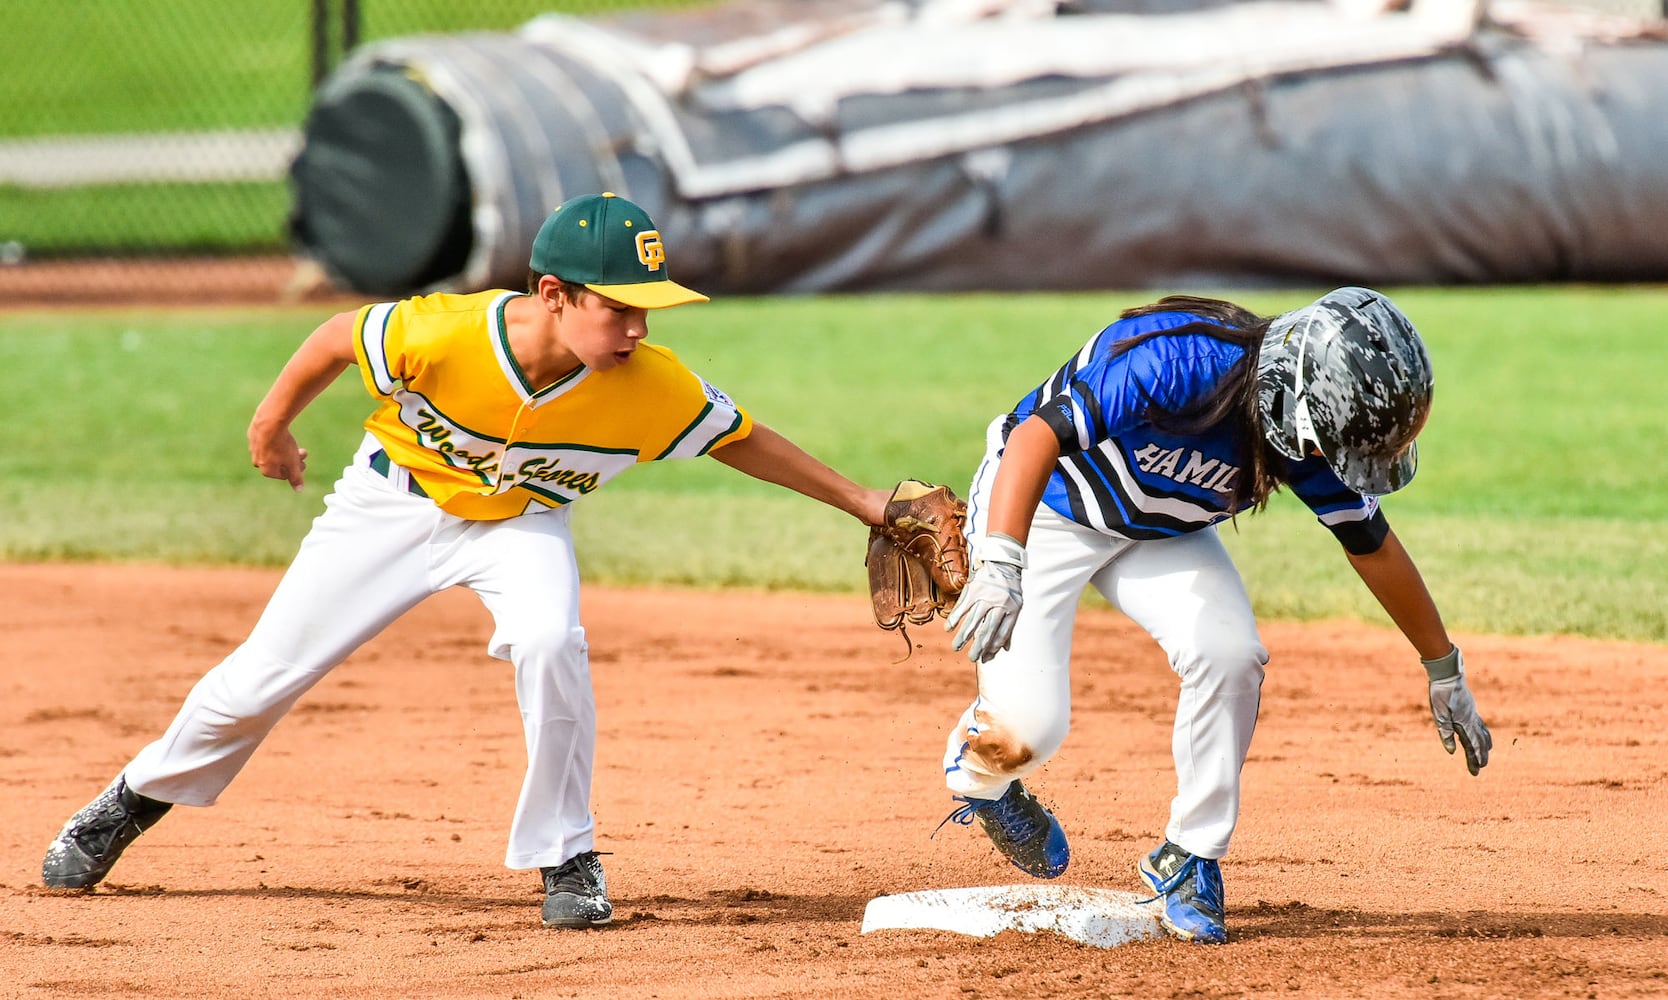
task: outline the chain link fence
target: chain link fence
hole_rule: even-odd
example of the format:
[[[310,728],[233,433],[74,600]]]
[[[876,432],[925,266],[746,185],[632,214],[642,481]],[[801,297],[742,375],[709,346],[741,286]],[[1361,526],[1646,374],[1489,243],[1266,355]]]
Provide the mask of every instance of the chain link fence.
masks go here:
[[[292,278],[286,229],[292,196],[286,180],[316,83],[356,44],[414,34],[512,30],[540,14],[607,15],[691,3],[687,0],[307,0],[6,0],[6,30],[0,33],[0,302],[142,293],[147,298],[270,297]],[[182,270],[179,259],[200,263]]]
[[[0,303],[43,298],[126,297],[136,288],[151,299],[257,298],[269,301],[294,280],[287,229],[292,196],[286,180],[315,85],[356,44],[417,34],[512,30],[545,12],[604,17],[658,7],[697,6],[695,0],[297,0],[6,0],[7,30],[0,32]],[[1584,5],[1607,13],[1658,18],[1668,0],[1588,0]],[[243,267],[209,269],[207,261],[243,263]],[[179,269],[182,258],[199,266]]]

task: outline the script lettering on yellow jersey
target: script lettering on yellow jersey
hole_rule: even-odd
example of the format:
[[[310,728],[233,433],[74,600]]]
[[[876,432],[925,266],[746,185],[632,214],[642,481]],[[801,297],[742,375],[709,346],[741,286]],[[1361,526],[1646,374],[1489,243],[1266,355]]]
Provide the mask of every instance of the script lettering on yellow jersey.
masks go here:
[[[601,483],[600,472],[562,468],[560,459],[550,459],[535,457],[520,463],[513,475],[517,481],[536,480],[556,488],[565,488],[581,494],[587,494],[595,490]]]
[[[398,389],[392,397],[401,404],[402,424],[417,431],[417,443],[453,469],[468,469],[485,489],[472,491],[484,496],[502,494],[519,487],[537,494],[545,502],[565,503],[596,490],[608,480],[636,462],[638,454],[635,448],[611,448],[575,443],[511,441],[504,442],[473,433],[416,394]],[[421,460],[411,468],[422,473]]]
[[[417,428],[424,444],[428,447],[447,456],[451,464],[466,466],[490,482],[497,471],[499,454],[494,450],[479,452],[471,452],[452,443],[452,429],[444,424],[439,416],[427,409],[419,408],[416,412],[418,417]]]

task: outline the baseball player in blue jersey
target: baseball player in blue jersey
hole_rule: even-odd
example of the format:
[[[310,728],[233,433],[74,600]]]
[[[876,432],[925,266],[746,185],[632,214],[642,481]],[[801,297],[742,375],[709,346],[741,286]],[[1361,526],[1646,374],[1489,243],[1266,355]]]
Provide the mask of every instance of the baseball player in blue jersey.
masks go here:
[[[968,528],[976,568],[945,626],[978,667],[979,693],[950,733],[945,758],[946,784],[962,804],[949,818],[981,826],[1013,864],[1035,877],[1054,878],[1066,870],[1070,852],[1061,824],[1021,784],[1060,748],[1068,730],[1070,650],[1076,607],[1090,584],[1156,639],[1181,681],[1172,744],[1178,782],[1163,843],[1138,860],[1139,877],[1164,904],[1162,922],[1177,938],[1218,944],[1228,939],[1220,868],[1239,814],[1239,778],[1255,726],[1267,652],[1260,640],[1247,591],[1216,531],[1218,521],[1261,508],[1276,489],[1286,485],[1339,541],[1350,563],[1423,660],[1438,737],[1451,755],[1459,744],[1473,776],[1487,763],[1492,742],[1467,686],[1464,664],[1414,563],[1388,524],[1376,498],[1407,485],[1416,468],[1415,438],[1428,416],[1433,388],[1429,358],[1414,326],[1388,298],[1369,289],[1341,288],[1302,308],[1269,319],[1222,300],[1174,296],[1124,312],[987,431],[987,453],[970,486]]]

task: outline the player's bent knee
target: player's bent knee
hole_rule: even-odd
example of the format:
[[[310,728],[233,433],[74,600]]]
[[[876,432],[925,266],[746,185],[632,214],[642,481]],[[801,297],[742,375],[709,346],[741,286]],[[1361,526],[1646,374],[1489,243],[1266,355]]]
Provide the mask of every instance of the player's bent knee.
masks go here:
[[[1227,636],[1217,636],[1173,653],[1171,659],[1173,669],[1184,681],[1224,692],[1255,693],[1261,686],[1268,657],[1266,649],[1256,639],[1238,639]]]
[[[588,646],[583,627],[567,626],[558,628],[546,627],[518,633],[512,643],[495,636],[492,654],[511,661],[515,665],[517,697],[524,711],[546,718],[578,718],[591,714],[591,686],[589,680]]]
[[[1068,723],[1065,718],[1027,721],[1000,718],[981,712],[977,726],[967,730],[964,754],[982,765],[981,769],[992,774],[1021,777],[1039,767],[1051,757],[1064,742]]]
[[[500,628],[493,637],[488,652],[496,658],[547,664],[584,664],[588,659],[588,645],[583,627],[572,625],[562,621],[544,621],[533,623],[522,623],[512,629]]]
[[[229,657],[202,677],[192,694],[204,705],[233,719],[275,718],[288,711],[297,699],[321,679],[328,670],[298,665],[272,654],[251,641],[240,647]]]

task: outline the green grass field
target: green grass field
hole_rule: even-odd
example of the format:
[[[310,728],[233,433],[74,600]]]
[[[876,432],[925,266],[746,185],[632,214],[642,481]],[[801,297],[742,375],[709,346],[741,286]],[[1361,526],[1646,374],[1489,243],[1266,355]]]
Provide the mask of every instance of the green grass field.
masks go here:
[[[1397,300],[1426,333],[1439,386],[1417,481],[1384,507],[1421,565],[1453,628],[1513,634],[1562,633],[1668,642],[1668,407],[1662,394],[1668,363],[1661,340],[1668,300],[1662,288],[1563,288],[1398,291]],[[0,472],[0,555],[10,560],[67,559],[282,565],[288,560],[340,466],[351,453],[370,403],[351,370],[303,416],[296,431],[313,456],[307,490],[299,496],[249,469],[244,436],[249,414],[294,346],[324,315],[317,310],[0,314],[0,396],[23,425]],[[847,474],[876,486],[914,475],[964,487],[982,451],[982,429],[1121,309],[1146,297],[1132,294],[737,299],[656,314],[652,335],[770,424]],[[862,586],[863,529],[843,516],[703,459],[636,468],[575,509],[583,572],[590,580],[855,591]],[[1262,615],[1275,618],[1382,617],[1324,529],[1285,497],[1224,531]],[[1231,296],[1266,313],[1298,305],[1314,296],[1299,291]]]

